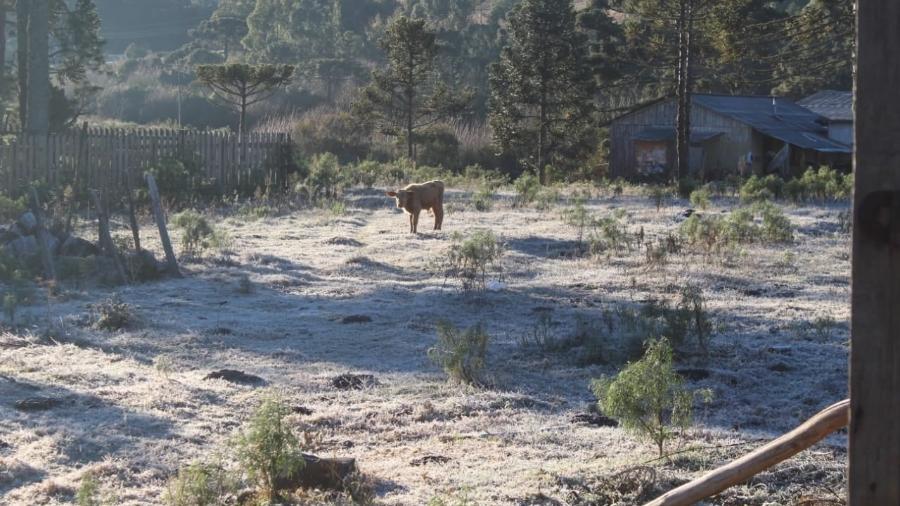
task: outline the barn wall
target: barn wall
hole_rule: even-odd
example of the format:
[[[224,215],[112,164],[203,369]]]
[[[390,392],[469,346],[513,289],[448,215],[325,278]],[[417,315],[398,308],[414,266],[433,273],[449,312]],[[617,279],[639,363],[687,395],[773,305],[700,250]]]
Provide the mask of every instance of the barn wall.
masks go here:
[[[833,122],[829,124],[828,134],[829,138],[845,144],[852,145],[853,143],[853,122]]]
[[[739,122],[698,105],[692,107],[692,132],[725,132],[717,139],[706,144],[707,150],[704,157],[706,174],[711,177],[736,172],[739,158],[752,151],[755,157],[758,153],[753,138],[753,129]],[[674,99],[656,103],[614,120],[610,126],[610,168],[612,177],[635,177],[637,168],[633,137],[646,128],[675,128],[676,109]]]

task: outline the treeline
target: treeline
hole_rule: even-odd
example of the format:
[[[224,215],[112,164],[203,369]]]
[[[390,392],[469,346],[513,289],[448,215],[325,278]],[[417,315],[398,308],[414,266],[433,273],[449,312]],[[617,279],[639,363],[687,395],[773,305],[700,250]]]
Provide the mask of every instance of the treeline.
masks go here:
[[[168,0],[155,7],[132,1],[129,13],[104,1],[79,0],[67,16],[83,22],[62,24],[52,33],[56,41],[81,41],[70,45],[76,73],[55,73],[54,128],[65,128],[83,113],[134,123],[174,123],[201,128],[238,127],[238,115],[222,101],[210,100],[210,88],[197,78],[197,66],[231,63],[278,64],[293,67],[291,82],[247,111],[250,128],[294,129],[305,157],[329,150],[343,160],[406,157],[457,168],[476,163],[515,172],[530,166],[539,172],[548,165],[581,175],[602,172],[606,160],[603,123],[644,102],[688,88],[692,91],[802,96],[824,88],[850,89],[854,32],[852,0],[718,0],[591,0],[574,3],[570,0],[221,0],[217,3]],[[93,16],[100,9],[118,27],[102,29],[118,35],[129,22],[135,27],[135,42],[126,47],[124,60],[108,68],[96,63],[103,17]],[[180,39],[173,34],[167,46],[150,35],[163,12],[175,26],[208,12]],[[16,86],[4,86],[2,96],[9,110],[16,111]],[[12,0],[0,0],[3,18],[16,21]],[[15,83],[18,66],[6,63],[4,83]],[[146,30],[138,30],[137,14],[148,10]],[[64,71],[74,66],[54,56],[54,67]],[[109,40],[108,51],[122,39]],[[171,40],[185,42],[171,50]]]

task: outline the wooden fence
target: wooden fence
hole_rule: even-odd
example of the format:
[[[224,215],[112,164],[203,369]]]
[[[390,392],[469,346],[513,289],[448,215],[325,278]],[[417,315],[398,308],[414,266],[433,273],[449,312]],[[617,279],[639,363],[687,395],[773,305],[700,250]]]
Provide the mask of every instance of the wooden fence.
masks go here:
[[[199,166],[199,179],[193,184],[224,194],[240,189],[252,189],[257,185],[282,183],[290,158],[291,136],[281,133],[246,133],[242,141],[236,134],[213,131],[198,131],[167,129],[135,129],[131,130],[86,128],[45,135],[16,134],[0,140],[0,193],[19,194],[29,182],[42,181],[52,186],[70,184],[79,189],[92,188],[115,192],[140,181],[144,172],[175,160]]]

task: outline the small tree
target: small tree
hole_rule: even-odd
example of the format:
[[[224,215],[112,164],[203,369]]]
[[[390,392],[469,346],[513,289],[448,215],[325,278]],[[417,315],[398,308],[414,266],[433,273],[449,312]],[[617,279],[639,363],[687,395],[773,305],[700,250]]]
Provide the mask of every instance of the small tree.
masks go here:
[[[644,357],[638,361],[630,364],[613,379],[604,377],[592,382],[592,388],[599,401],[599,407],[606,414],[616,419],[626,428],[648,438],[656,444],[660,457],[664,455],[665,442],[672,437],[674,428],[684,430],[692,423],[693,394],[684,388],[682,377],[673,369],[673,350],[666,339],[649,342]]]
[[[358,114],[374,121],[383,134],[404,139],[408,158],[414,161],[417,132],[444,119],[462,113],[471,100],[471,93],[467,90],[460,94],[455,94],[443,83],[436,66],[439,49],[435,32],[428,27],[424,19],[412,19],[402,16],[391,23],[380,42],[388,57],[388,66],[386,70],[375,70],[372,75],[372,83],[364,89],[363,96],[355,105]]]
[[[277,89],[289,83],[293,77],[294,67],[289,65],[253,65],[237,63],[232,64],[202,65],[196,67],[196,73],[199,81],[208,86],[216,96],[237,109],[240,114],[238,135],[243,139],[246,123],[246,112],[248,107],[269,98]]]

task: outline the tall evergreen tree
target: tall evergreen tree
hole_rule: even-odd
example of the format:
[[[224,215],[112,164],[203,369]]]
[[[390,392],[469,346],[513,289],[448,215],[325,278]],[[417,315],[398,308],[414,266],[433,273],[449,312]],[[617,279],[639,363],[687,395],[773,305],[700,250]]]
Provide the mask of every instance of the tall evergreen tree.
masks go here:
[[[408,157],[414,161],[417,133],[422,129],[453,116],[461,114],[467,107],[471,99],[471,93],[468,89],[456,94],[441,80],[436,60],[440,54],[435,31],[429,28],[424,19],[412,19],[402,16],[393,20],[379,43],[387,54],[388,64],[386,69],[373,71],[371,84],[364,89],[361,99],[354,105],[357,113],[375,122],[383,134],[403,139],[406,145]]]
[[[196,67],[196,74],[199,81],[208,86],[216,97],[233,107],[239,112],[239,127],[238,132],[241,139],[246,131],[246,112],[249,107],[268,98],[279,88],[290,82],[294,72],[294,67],[287,65],[274,65],[270,64],[256,65],[235,63],[218,65],[201,65]]]
[[[509,16],[509,44],[503,48],[499,62],[491,67],[491,100],[490,121],[497,142],[501,148],[515,152],[538,169],[543,181],[545,164],[570,165],[584,159],[594,147],[596,138],[593,117],[592,95],[595,88],[588,56],[588,41],[584,34],[576,29],[576,16],[571,0],[524,0]]]

